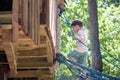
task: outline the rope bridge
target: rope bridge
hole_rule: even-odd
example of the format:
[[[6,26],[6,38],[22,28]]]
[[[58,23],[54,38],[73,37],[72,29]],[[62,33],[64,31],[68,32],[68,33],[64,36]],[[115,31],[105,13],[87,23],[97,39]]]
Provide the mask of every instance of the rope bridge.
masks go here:
[[[120,69],[120,67],[112,63],[110,62],[112,61],[110,61],[103,56],[102,56],[99,54],[97,53],[99,52],[91,48],[87,45],[82,42],[81,40],[77,39],[78,41],[88,48],[90,48],[88,49],[92,51],[96,53],[95,54],[102,58],[107,62],[108,62],[112,65]],[[93,45],[94,44],[97,48],[99,48],[109,55],[112,59],[119,63],[120,63],[120,60],[116,58],[103,48],[98,45],[97,42],[93,41],[94,40],[89,39]],[[70,27],[71,25],[67,18],[66,17],[62,11],[61,13],[62,10],[60,5],[58,5],[58,9],[60,10],[60,14],[59,12],[58,16],[63,18],[68,26]],[[73,37],[74,32],[73,31],[71,36]],[[62,17],[62,15],[63,15],[63,16]]]
[[[76,70],[79,72],[81,72],[83,70],[87,71],[87,72],[86,76],[89,77],[94,78],[98,80],[104,80],[108,79],[113,80],[120,80],[120,78],[118,78],[111,76],[107,74],[102,73],[86,67],[82,65],[69,60],[65,58],[66,57],[61,54],[57,54],[58,56],[57,55],[57,60],[60,64],[61,63],[65,64],[70,71],[71,71],[72,75],[74,75],[82,79],[82,76],[78,74],[76,74],[76,73],[72,68],[73,65],[78,66],[80,67]],[[106,58],[105,57],[100,55],[99,53],[98,55],[98,51],[91,48],[87,45],[82,42],[81,40],[77,39],[78,41],[90,50],[92,51],[98,56],[103,59],[107,62],[114,66],[115,67],[119,69],[120,69],[120,67],[117,65],[110,62],[112,61],[110,61]],[[120,63],[120,60],[114,57],[107,51],[103,48],[97,44],[98,43],[94,41],[90,39],[89,39],[93,45],[94,44],[97,48],[99,48],[109,55],[112,59],[119,63]],[[59,12],[58,16],[63,18],[68,26],[70,27],[72,25],[70,23],[64,14],[62,9],[60,5],[58,5],[58,9],[60,10],[60,14]],[[73,31],[71,36],[73,36],[74,32]]]
[[[119,78],[113,77],[107,74],[105,74],[101,72],[96,71],[92,69],[86,67],[82,65],[75,62],[69,60],[64,56],[60,53],[57,53],[57,61],[61,64],[65,64],[70,71],[71,71],[72,75],[74,75],[81,79],[82,77],[80,74],[83,70],[87,71],[86,76],[89,78],[94,78],[98,80],[108,80],[106,79],[113,80],[120,80]],[[76,70],[79,72],[77,75],[75,70],[75,72],[74,73],[74,68],[73,70],[72,66],[77,66],[80,67]]]

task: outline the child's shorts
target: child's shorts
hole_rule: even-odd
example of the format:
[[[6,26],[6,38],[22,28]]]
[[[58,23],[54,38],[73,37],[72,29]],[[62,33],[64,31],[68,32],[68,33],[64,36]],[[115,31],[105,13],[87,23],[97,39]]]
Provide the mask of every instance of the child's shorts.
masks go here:
[[[85,65],[88,54],[87,52],[78,52],[75,50],[72,51],[71,50],[67,56],[69,57],[73,57],[77,62],[78,63],[84,65]]]

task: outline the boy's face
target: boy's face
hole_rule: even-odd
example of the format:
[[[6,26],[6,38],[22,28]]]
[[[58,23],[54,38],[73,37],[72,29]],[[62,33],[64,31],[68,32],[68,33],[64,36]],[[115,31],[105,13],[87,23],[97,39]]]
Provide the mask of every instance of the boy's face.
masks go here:
[[[72,26],[74,32],[78,32],[80,30],[80,26],[76,25],[74,26]]]

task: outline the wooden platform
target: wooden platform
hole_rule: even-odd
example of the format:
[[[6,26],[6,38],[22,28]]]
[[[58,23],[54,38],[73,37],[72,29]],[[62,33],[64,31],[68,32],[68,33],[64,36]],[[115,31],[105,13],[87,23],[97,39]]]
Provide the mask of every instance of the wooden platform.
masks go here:
[[[9,34],[12,28],[2,28],[6,25],[3,25],[0,29],[0,52],[5,51],[5,52],[4,56],[1,52],[0,57],[6,56],[5,57],[8,59],[4,61],[1,60],[0,63],[0,65],[8,65],[10,67],[10,71],[7,75],[8,78],[14,78],[31,77],[36,77],[40,79],[38,80],[53,80],[54,76],[54,68],[53,59],[54,51],[53,53],[52,48],[50,40],[46,32],[45,27],[47,25],[40,25],[40,46],[38,46],[29,36],[28,38],[27,33],[26,35],[20,27],[19,31],[19,35],[18,44],[16,45],[10,41],[7,43],[6,44],[6,39],[4,42],[4,38],[11,35]],[[5,33],[6,30],[6,35],[2,33]]]

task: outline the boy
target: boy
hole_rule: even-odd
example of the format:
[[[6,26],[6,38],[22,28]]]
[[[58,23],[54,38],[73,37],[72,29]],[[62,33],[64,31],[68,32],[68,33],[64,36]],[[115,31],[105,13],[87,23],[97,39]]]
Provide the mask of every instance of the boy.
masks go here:
[[[87,40],[88,30],[84,28],[83,27],[83,22],[79,20],[74,20],[71,25],[73,30],[75,33],[74,38],[76,38],[76,46],[76,50],[70,51],[70,53],[68,55],[69,60],[76,62],[79,64],[85,65],[87,57],[88,48],[85,46],[86,44],[87,46]],[[80,43],[77,39],[78,39],[84,43],[85,44],[84,46],[82,43]],[[77,66],[73,66],[74,69],[77,69]]]

